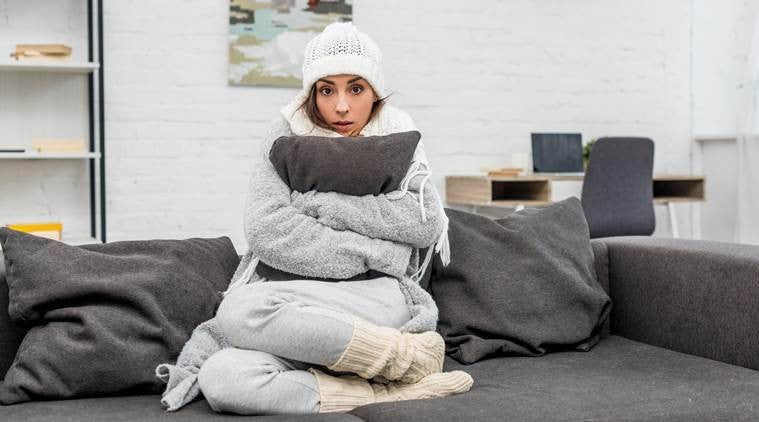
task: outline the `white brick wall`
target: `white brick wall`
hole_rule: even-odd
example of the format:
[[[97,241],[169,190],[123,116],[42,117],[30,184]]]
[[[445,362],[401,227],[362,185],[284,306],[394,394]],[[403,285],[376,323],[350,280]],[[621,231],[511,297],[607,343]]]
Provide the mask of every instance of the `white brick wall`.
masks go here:
[[[743,81],[750,73],[747,67],[756,17],[759,10],[759,0],[725,0],[718,2],[707,0],[694,0],[694,26],[693,43],[696,47],[693,56],[693,88],[694,110],[693,118],[694,134],[700,138],[733,137],[738,131],[739,115],[748,104],[741,103],[747,99],[741,95],[752,88]],[[701,217],[704,238],[722,241],[733,241],[737,240],[738,178],[738,153],[736,142],[720,140],[697,143],[694,149],[693,160],[693,170],[706,176],[707,201],[701,206]]]
[[[571,2],[541,0],[415,1],[354,1],[355,24],[373,37],[384,51],[386,75],[393,103],[409,111],[422,131],[439,190],[444,191],[443,175],[476,172],[480,166],[508,164],[511,152],[529,150],[529,133],[536,131],[580,131],[586,139],[607,135],[651,136],[656,142],[656,172],[690,172],[691,101],[690,62],[691,1],[580,0]],[[107,143],[108,239],[229,235],[239,249],[243,249],[242,212],[250,160],[268,123],[294,94],[294,89],[227,86],[227,2],[194,0],[106,1],[105,10]],[[689,235],[689,205],[679,206],[682,234]],[[2,13],[22,0],[0,0],[0,26],[12,19]],[[31,204],[19,198],[18,208]],[[659,230],[667,230],[663,217]]]

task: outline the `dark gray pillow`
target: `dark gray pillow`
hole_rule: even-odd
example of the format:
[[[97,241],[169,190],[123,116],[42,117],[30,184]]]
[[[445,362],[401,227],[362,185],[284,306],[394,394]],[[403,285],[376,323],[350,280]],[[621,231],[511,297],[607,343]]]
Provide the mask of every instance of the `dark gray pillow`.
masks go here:
[[[408,131],[381,136],[351,137],[285,136],[276,139],[270,151],[269,157],[281,179],[294,191],[303,192],[311,191],[326,192],[332,191],[356,196],[375,195],[391,192],[399,188],[400,183],[408,171],[421,136],[418,131]],[[256,268],[256,273],[270,280],[279,281],[303,279],[303,276],[286,272],[259,261]],[[370,271],[347,280],[364,280],[387,275],[376,271]],[[338,279],[318,279],[322,281],[346,281]]]
[[[154,374],[156,365],[175,359],[194,328],[200,323],[213,317],[222,290],[226,288],[237,266],[239,258],[229,238],[173,240],[127,241],[77,247],[0,227],[0,244],[4,250],[10,303],[8,311],[11,318],[29,328],[0,388],[0,403],[9,404],[38,399],[56,399],[121,394],[159,393],[165,385]]]
[[[5,268],[3,255],[0,249],[0,382],[3,379],[8,368],[12,362],[26,330],[11,320],[7,312],[8,306],[8,289],[5,277]]]
[[[571,198],[543,208],[521,210],[498,220],[462,211],[447,209],[451,258],[450,265],[444,268],[438,258],[434,261],[430,289],[439,309],[438,329],[445,339],[447,353],[460,362],[468,364],[490,356],[539,356],[549,352],[565,350],[588,350],[598,341],[601,326],[609,315],[611,301],[596,279],[588,228],[579,200]]]
[[[409,131],[380,136],[348,137],[287,136],[278,138],[274,143],[269,153],[269,158],[282,180],[294,191],[305,192],[313,190],[321,192],[333,191],[356,196],[377,195],[397,190],[402,180],[408,171],[421,134],[417,131]]]
[[[255,270],[257,274],[268,279],[270,281],[281,281],[300,280],[304,279],[304,276],[280,270],[270,266],[259,260]],[[388,276],[387,274],[374,270],[370,270],[366,272],[346,279],[323,278],[308,276],[307,278],[310,280],[329,282],[350,281],[358,281],[367,280],[375,278]]]

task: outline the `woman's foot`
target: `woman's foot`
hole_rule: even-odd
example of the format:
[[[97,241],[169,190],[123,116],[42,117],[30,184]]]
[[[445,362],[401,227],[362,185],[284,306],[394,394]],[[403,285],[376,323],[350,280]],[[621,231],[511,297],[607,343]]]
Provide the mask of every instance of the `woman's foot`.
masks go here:
[[[431,331],[417,334],[403,333],[394,328],[377,326],[366,321],[356,318],[354,322],[354,330],[352,338],[342,356],[335,364],[331,365],[329,369],[338,372],[352,372],[366,379],[382,376],[387,380],[408,383],[414,383],[431,374],[442,372],[445,349],[444,339],[437,332]]]
[[[393,382],[387,384],[373,383],[357,376],[343,376],[337,377],[326,374],[316,369],[312,368],[308,370],[314,374],[319,385],[320,399],[320,412],[346,412],[363,405],[374,403],[430,398],[445,397],[470,391],[473,382],[472,376],[462,371],[454,371],[431,374],[412,384]]]

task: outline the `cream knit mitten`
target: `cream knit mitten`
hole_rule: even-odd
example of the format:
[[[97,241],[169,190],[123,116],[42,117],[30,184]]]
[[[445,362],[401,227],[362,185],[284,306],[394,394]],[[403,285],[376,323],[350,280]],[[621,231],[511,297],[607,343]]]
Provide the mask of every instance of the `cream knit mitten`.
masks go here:
[[[377,326],[359,318],[354,318],[354,330],[352,338],[343,354],[337,362],[327,368],[337,372],[349,372],[357,374],[367,380],[379,376],[391,381],[397,380],[403,383],[414,383],[430,374],[442,372],[445,349],[444,339],[436,332],[432,331],[417,334],[403,333],[394,328]]]
[[[399,383],[395,382],[387,384],[371,383],[360,377],[351,375],[337,377],[326,374],[314,368],[308,370],[315,375],[319,386],[320,398],[320,412],[346,412],[363,405],[383,402],[444,397],[469,391],[473,383],[472,376],[462,371],[455,371],[431,374],[412,384]]]

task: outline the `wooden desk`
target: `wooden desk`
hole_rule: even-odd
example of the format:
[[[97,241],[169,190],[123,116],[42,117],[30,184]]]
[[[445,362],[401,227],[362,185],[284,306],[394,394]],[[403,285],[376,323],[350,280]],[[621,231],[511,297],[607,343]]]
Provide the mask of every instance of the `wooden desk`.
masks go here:
[[[474,207],[481,206],[513,208],[546,205],[563,198],[552,197],[554,182],[569,181],[582,182],[583,176],[577,175],[531,175],[511,177],[492,177],[480,175],[478,176],[446,176],[446,202],[453,204],[470,205]],[[704,201],[704,190],[705,178],[701,176],[675,175],[656,175],[653,179],[653,202],[659,204],[667,204],[673,237],[679,237],[673,203],[680,202],[695,202]]]

